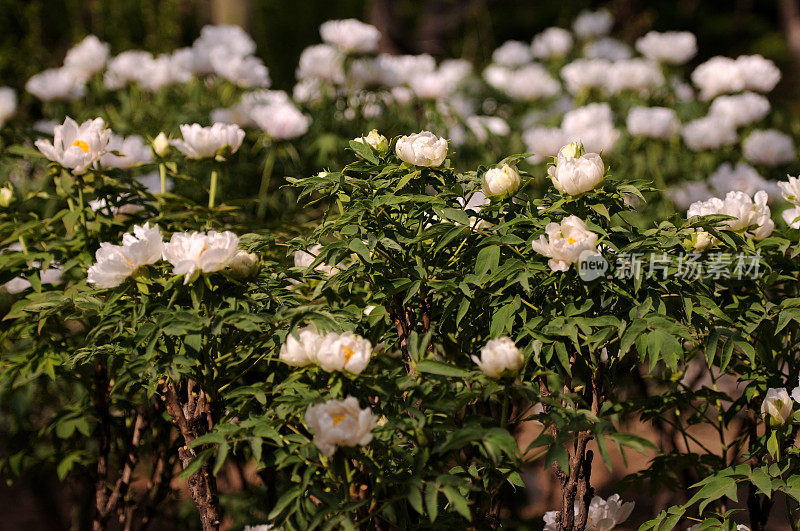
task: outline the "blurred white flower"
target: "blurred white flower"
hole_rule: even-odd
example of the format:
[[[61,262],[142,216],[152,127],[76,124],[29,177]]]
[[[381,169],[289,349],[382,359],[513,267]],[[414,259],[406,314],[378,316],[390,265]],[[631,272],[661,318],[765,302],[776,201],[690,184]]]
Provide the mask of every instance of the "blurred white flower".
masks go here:
[[[147,60],[141,65],[141,69],[138,74],[137,79],[140,86],[147,91],[156,92],[164,87],[176,84],[188,82],[192,79],[192,72],[186,70],[176,63],[175,58],[168,54],[162,54],[155,58]]]
[[[585,251],[598,252],[597,247],[598,236],[589,230],[583,220],[574,215],[565,218],[559,223],[551,222],[545,227],[546,236],[542,235],[539,239],[532,242],[532,247],[534,251],[549,258],[548,265],[554,271],[567,271],[571,264],[579,262],[581,254]]]
[[[487,198],[501,198],[513,196],[520,187],[521,181],[519,172],[516,167],[505,164],[501,167],[494,167],[487,170],[484,174],[482,180],[482,188],[483,192]]]
[[[774,223],[771,218],[770,208],[767,206],[768,196],[765,191],[758,191],[753,198],[742,192],[732,191],[727,193],[724,200],[714,197],[707,200],[694,203],[688,209],[687,218],[716,214],[731,216],[736,218],[722,222],[732,231],[743,231],[756,240],[761,240],[769,236],[774,229]]]
[[[56,285],[63,283],[61,266],[55,265],[47,269],[42,269],[38,272],[40,283],[43,285],[47,284]],[[15,295],[28,289],[33,286],[28,279],[21,277],[17,277],[7,282],[3,286],[9,294]],[[38,262],[34,261],[29,263],[30,267],[39,269],[42,265]]]
[[[354,374],[359,374],[365,369],[369,362],[372,354],[372,346],[369,340],[351,332],[346,332],[341,334],[331,333],[324,336],[318,348],[315,361],[321,368],[327,372],[339,371]]]
[[[279,359],[289,365],[296,367],[304,367],[309,365],[315,363],[318,351],[322,338],[313,325],[310,325],[298,330],[296,336],[291,332],[287,334],[286,339],[280,350]]]
[[[638,106],[632,108],[629,113],[627,119],[627,128],[630,135],[635,136],[639,136],[667,140],[679,134],[681,129],[681,125],[676,113],[673,109],[664,107],[642,107]]]
[[[534,154],[529,160],[535,164],[544,160],[548,157],[555,157],[558,153],[562,146],[568,143],[568,136],[560,128],[538,126],[524,132],[522,139],[526,146],[526,151]]]
[[[267,67],[263,63],[260,58],[253,56],[243,56],[232,54],[228,51],[224,49],[216,49],[210,55],[210,61],[216,74],[242,88],[267,87],[270,83],[270,79]]]
[[[778,187],[781,189],[783,198],[792,203],[796,206],[800,206],[800,178],[787,175],[787,182],[781,182],[777,183]]]
[[[771,60],[766,59],[760,55],[743,55],[736,58],[736,65],[739,69],[745,85],[746,89],[764,93],[772,91],[781,78],[781,72]]]
[[[65,168],[71,168],[73,174],[78,175],[85,173],[89,167],[95,163],[105,151],[111,135],[111,131],[105,127],[105,123],[101,117],[83,122],[80,126],[68,116],[62,125],[54,127],[54,138],[52,143],[48,140],[40,139],[35,142],[36,147],[49,159],[58,163]]]
[[[324,42],[335,46],[340,50],[347,53],[369,53],[377,51],[378,43],[381,35],[379,30],[375,27],[369,24],[364,23],[356,19],[346,19],[342,20],[329,20],[320,25],[320,34]]]
[[[283,104],[275,104],[258,107],[252,111],[252,119],[258,127],[266,132],[269,137],[275,140],[285,140],[295,138],[301,136],[306,133],[311,124],[311,117],[304,114],[291,103],[285,103]]]
[[[0,87],[0,128],[13,116],[16,111],[17,105],[17,100],[15,91],[9,87]]]
[[[479,142],[485,142],[489,139],[489,135],[500,136],[506,136],[510,134],[511,130],[509,124],[502,118],[495,116],[470,116],[465,119],[465,123],[469,129],[475,136]]]
[[[654,89],[664,85],[665,80],[658,64],[646,59],[636,58],[627,60],[623,60],[612,63],[605,78],[604,89],[611,94],[618,94],[624,91],[632,91],[642,95],[647,95]]]
[[[535,36],[531,44],[532,55],[541,59],[553,59],[563,57],[567,55],[573,46],[573,38],[571,33],[567,30],[557,27],[550,27]]]
[[[612,61],[618,61],[627,60],[631,58],[633,54],[631,48],[625,43],[617,39],[609,37],[603,37],[597,40],[587,43],[584,47],[583,51],[586,58],[591,59],[602,59]]]
[[[109,57],[110,45],[101,41],[94,35],[87,35],[82,41],[71,48],[67,53],[64,60],[64,67],[70,69],[79,78],[85,81],[89,79],[104,68]]]
[[[83,80],[77,77],[73,71],[65,68],[52,68],[44,71],[29,78],[25,86],[26,91],[32,94],[44,102],[55,101],[72,101],[83,97],[85,93],[85,84]]]
[[[720,94],[739,92],[745,88],[745,81],[739,63],[733,59],[721,56],[715,56],[695,68],[691,75],[691,79],[695,86],[701,90],[700,95],[702,99],[709,100]]]
[[[172,140],[171,144],[189,158],[198,159],[215,157],[221,150],[230,149],[230,153],[235,153],[241,145],[245,135],[244,131],[237,125],[230,124],[216,123],[209,127],[204,127],[196,123],[191,125],[185,124],[180,126],[183,139]]]
[[[504,43],[492,52],[492,62],[509,67],[518,67],[529,63],[532,59],[532,53],[529,45],[521,41],[509,40]]]
[[[312,79],[330,82],[338,84],[343,83],[345,78],[343,64],[343,57],[334,47],[324,44],[310,46],[304,49],[300,57],[296,76],[299,80]]]
[[[376,59],[376,67],[378,68],[380,80],[382,84],[388,87],[396,87],[405,84],[410,84],[411,80],[416,76],[432,72],[436,70],[436,63],[434,58],[428,54],[414,55],[399,55],[379,54]]]
[[[620,135],[619,131],[614,128],[613,122],[614,118],[610,106],[606,103],[593,103],[588,105],[566,112],[562,119],[561,128],[567,136],[569,142],[581,142],[587,152],[607,152],[612,150]]]
[[[769,129],[767,130],[754,130],[742,143],[742,149],[744,157],[749,161],[771,167],[776,166],[790,162],[796,158],[796,151],[791,137],[775,129]]]
[[[191,282],[200,272],[207,273],[219,271],[229,266],[237,252],[239,237],[227,230],[221,233],[214,231],[210,231],[206,233],[194,232],[173,234],[169,242],[164,244],[163,257],[173,265],[173,275],[185,275],[184,284]]]
[[[522,353],[510,338],[505,336],[495,339],[489,340],[481,350],[480,357],[473,355],[471,358],[485,375],[494,378],[499,378],[503,376],[514,374],[520,370],[523,364],[524,358]]]
[[[574,95],[586,90],[597,89],[604,87],[607,74],[611,66],[610,61],[603,59],[578,59],[564,66],[560,72],[566,86],[568,92]]]
[[[694,120],[684,124],[681,134],[686,145],[691,149],[695,151],[713,149],[717,149],[723,146],[735,144],[738,140],[735,126],[731,119],[723,115],[718,115],[710,114],[705,117]]]
[[[679,185],[668,190],[668,195],[678,209],[684,210],[689,208],[692,203],[704,201],[714,195],[705,181],[691,182],[686,181]]]
[[[764,419],[774,426],[780,425],[784,424],[791,415],[793,407],[792,399],[785,388],[769,388],[761,405],[761,412]]]
[[[8,183],[0,188],[0,207],[5,208],[9,206],[13,202],[14,198],[14,194],[12,186],[10,183]]]
[[[256,49],[256,45],[252,38],[241,27],[233,25],[206,25],[201,30],[200,36],[195,40],[191,48],[192,52],[194,69],[189,72],[200,74],[212,74],[214,70],[211,60],[211,55],[218,50],[223,50],[233,56],[243,57],[253,54]],[[186,68],[189,64],[185,58],[178,57],[178,61]]]
[[[369,408],[360,409],[358,400],[349,395],[345,400],[328,400],[327,402],[309,407],[305,415],[305,421],[314,436],[314,443],[324,456],[331,457],[335,452],[338,446],[352,447],[359,446],[365,446],[370,443],[373,437],[372,430],[378,421]]]
[[[548,72],[546,68],[539,64],[533,63],[518,69],[511,71],[505,82],[504,86],[498,88],[507,94],[511,98],[522,101],[535,101],[542,98],[546,98],[555,96],[561,93],[561,85]]]
[[[162,236],[158,225],[151,227],[148,222],[142,226],[134,225],[133,234],[127,233],[123,236],[122,245],[115,245],[105,242],[101,243],[96,253],[96,263],[89,268],[87,274],[87,281],[101,289],[113,288],[117,286],[143,266],[155,263],[161,259],[163,248]]]
[[[742,192],[748,195],[752,195],[761,189],[767,192],[770,202],[778,196],[779,184],[766,180],[751,166],[743,162],[739,162],[734,166],[727,162],[721,164],[715,172],[710,175],[708,180],[712,186],[715,193],[721,196],[726,194],[731,191],[737,191]]]
[[[104,76],[104,84],[107,89],[119,89],[131,83],[140,81],[142,74],[148,66],[154,59],[152,55],[148,52],[139,50],[130,50],[121,53],[110,60],[109,64]]]
[[[794,229],[800,229],[800,207],[794,205],[794,207],[787,209],[782,212],[782,216],[784,220],[788,226]],[[793,391],[793,398],[796,391],[800,397],[800,386]],[[796,397],[795,400],[799,400]]]
[[[427,167],[439,167],[444,161],[447,154],[447,141],[443,138],[438,137],[429,131],[422,131],[422,132],[400,137],[396,144],[396,154],[403,161],[416,166]]]
[[[709,110],[709,114],[726,116],[738,127],[752,124],[764,118],[770,112],[770,104],[768,99],[761,95],[750,92],[745,92],[740,94],[727,96],[719,96],[714,99]]]
[[[100,161],[101,166],[108,168],[129,169],[137,165],[152,162],[153,159],[151,150],[151,146],[147,144],[141,136],[137,135],[133,135],[126,137],[122,137],[118,135],[112,134],[106,148],[106,152],[101,156]],[[117,152],[121,155],[117,155],[111,152]]]
[[[619,495],[615,494],[604,500],[598,496],[593,497],[587,510],[588,514],[587,516],[586,531],[610,531],[628,519],[634,508],[634,502],[621,503]],[[543,531],[554,531],[557,529],[556,520],[559,511],[549,511],[544,516],[545,527]],[[574,513],[577,518],[579,511],[579,506],[576,500],[574,507]]]
[[[696,55],[697,51],[697,41],[695,35],[689,32],[683,31],[674,31],[662,32],[650,31],[645,36],[638,39],[635,44],[636,49],[647,58],[661,63],[673,65],[678,65],[686,63]]]
[[[586,39],[606,35],[610,32],[614,24],[614,19],[611,13],[605,9],[601,9],[593,12],[588,10],[581,11],[572,24],[573,30],[578,37],[582,39]]]

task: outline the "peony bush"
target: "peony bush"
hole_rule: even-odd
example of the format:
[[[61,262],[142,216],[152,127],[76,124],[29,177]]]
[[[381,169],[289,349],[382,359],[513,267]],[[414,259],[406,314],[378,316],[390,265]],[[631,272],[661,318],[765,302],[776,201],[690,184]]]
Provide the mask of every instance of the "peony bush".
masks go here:
[[[631,46],[609,36],[615,19],[604,10],[581,13],[571,25],[498,46],[480,73],[466,60],[378,53],[379,30],[355,19],[328,21],[300,58],[293,93],[269,89],[270,77],[249,36],[236,26],[205,26],[192,46],[157,56],[143,50],[112,51],[92,35],[69,50],[62,65],[33,76],[19,97],[11,88],[0,91],[2,183],[0,190],[0,342],[0,473],[10,484],[48,472],[90,491],[92,529],[142,529],[168,516],[187,528],[304,529],[542,528],[547,530],[764,529],[797,525],[800,503],[798,383],[800,200],[793,129],[766,96],[780,80],[780,70],[762,56],[716,57],[687,69],[702,43],[690,32],[648,32]],[[550,476],[552,506],[531,518],[520,497],[545,498],[531,470]],[[621,468],[616,455],[644,453],[645,465]],[[598,482],[601,469],[630,473]],[[192,504],[179,512],[181,492]]]

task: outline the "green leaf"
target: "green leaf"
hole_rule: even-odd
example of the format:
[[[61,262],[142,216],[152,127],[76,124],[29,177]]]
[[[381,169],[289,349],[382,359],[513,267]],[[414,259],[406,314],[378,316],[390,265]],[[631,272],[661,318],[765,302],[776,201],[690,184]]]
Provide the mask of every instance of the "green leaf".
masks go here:
[[[430,522],[432,523],[436,520],[438,513],[438,504],[439,484],[436,482],[428,482],[425,489],[425,501]]]
[[[459,378],[466,378],[470,376],[470,372],[456,366],[433,360],[421,360],[415,367],[418,372],[428,373],[437,375],[454,377]]]
[[[298,500],[302,491],[301,487],[294,487],[285,492],[278,500],[268,516],[268,520],[272,520],[279,516],[291,503]]]
[[[454,487],[446,485],[442,489],[442,490],[447,498],[459,514],[460,514],[469,521],[471,521],[471,516],[467,500]]]

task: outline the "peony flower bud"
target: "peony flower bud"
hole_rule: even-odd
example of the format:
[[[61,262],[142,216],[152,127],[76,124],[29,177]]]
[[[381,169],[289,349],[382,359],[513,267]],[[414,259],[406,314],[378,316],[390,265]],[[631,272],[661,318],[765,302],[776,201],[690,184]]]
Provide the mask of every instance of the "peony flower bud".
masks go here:
[[[364,137],[359,137],[354,139],[355,142],[363,143],[365,142],[375,150],[382,154],[388,151],[388,141],[386,137],[378,132],[376,129],[372,129],[369,134]]]
[[[482,186],[483,192],[486,197],[499,199],[511,196],[519,189],[521,182],[520,175],[518,171],[515,167],[505,164],[500,168],[491,168],[483,175]]]
[[[481,354],[480,358],[473,355],[472,359],[479,367],[484,374],[492,378],[499,378],[503,376],[516,374],[522,366],[524,359],[522,354],[511,339],[507,337],[502,337],[488,341],[481,350]]]
[[[593,189],[603,181],[605,172],[604,164],[600,156],[595,153],[588,153],[579,157],[571,156],[572,152],[578,154],[574,143],[566,146],[559,152],[555,165],[548,168],[548,174],[556,189],[563,194],[578,195]]]
[[[152,142],[152,146],[153,150],[157,156],[162,157],[166,156],[168,154],[170,147],[170,143],[167,137],[164,132],[160,132]]]
[[[447,141],[443,138],[438,137],[429,131],[422,132],[402,137],[397,141],[396,148],[396,154],[403,161],[416,166],[425,167],[438,167],[443,163],[447,153]]]
[[[5,186],[0,189],[0,207],[6,208],[13,202],[14,198],[13,191],[10,186]]]
[[[229,265],[234,276],[242,279],[252,277],[258,271],[259,259],[256,254],[247,252],[243,250],[239,250],[234,256]]]
[[[789,394],[785,388],[769,388],[761,407],[761,412],[765,419],[775,426],[783,424],[791,416],[792,410],[792,400]]]

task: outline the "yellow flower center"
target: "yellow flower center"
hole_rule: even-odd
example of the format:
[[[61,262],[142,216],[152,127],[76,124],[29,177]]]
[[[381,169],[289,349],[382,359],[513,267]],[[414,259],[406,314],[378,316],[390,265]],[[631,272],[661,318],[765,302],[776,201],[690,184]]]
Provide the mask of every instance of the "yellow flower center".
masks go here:
[[[343,348],[343,350],[345,358],[345,363],[349,362],[349,359],[356,353],[351,349],[347,348]]]
[[[338,415],[332,417],[334,427],[335,426],[336,426],[343,421],[346,417],[346,415]]]
[[[79,147],[79,149],[81,149],[83,153],[88,153],[89,149],[89,147],[88,143],[83,140],[79,139],[77,139],[72,143],[70,147],[75,146]]]
[[[569,236],[566,240],[570,246],[576,243],[576,240],[574,238],[570,237]]]

